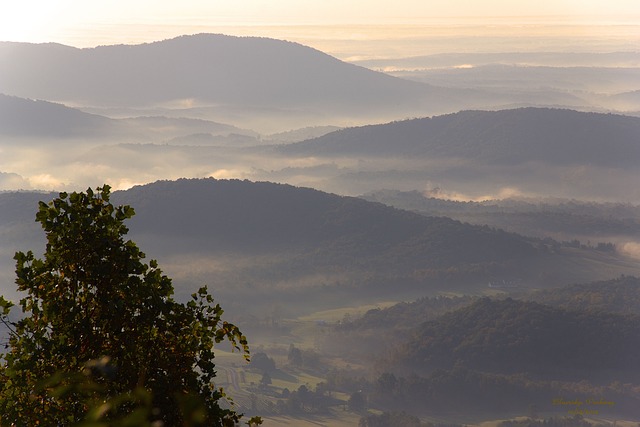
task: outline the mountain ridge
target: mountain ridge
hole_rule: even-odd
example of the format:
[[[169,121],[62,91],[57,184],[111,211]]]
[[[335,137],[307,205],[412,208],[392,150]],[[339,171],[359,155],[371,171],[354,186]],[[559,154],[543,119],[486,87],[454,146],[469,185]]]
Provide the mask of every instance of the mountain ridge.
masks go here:
[[[608,379],[608,375],[618,376],[632,372],[640,355],[640,349],[636,348],[626,353],[615,350],[625,348],[625,343],[636,342],[640,337],[640,318],[615,314],[563,310],[533,302],[525,302],[511,299],[497,300],[483,298],[463,308],[443,314],[440,318],[423,323],[403,349],[407,353],[401,356],[403,361],[429,369],[441,368],[450,369],[457,364],[482,371],[506,373],[528,372],[542,377],[553,375],[557,378],[571,378],[575,380],[588,373],[594,378],[601,376]]]
[[[592,249],[558,246],[483,226],[474,226],[442,217],[429,217],[352,197],[340,196],[311,189],[281,184],[209,178],[162,181],[112,193],[114,204],[129,204],[137,213],[128,223],[131,237],[150,258],[157,259],[180,284],[177,288],[183,293],[202,283],[217,283],[216,289],[227,298],[273,298],[288,290],[292,297],[317,293],[318,298],[361,294],[364,288],[371,297],[378,295],[423,294],[444,289],[466,289],[476,293],[485,291],[491,280],[517,280],[525,286],[551,287],[570,282],[610,279],[621,274],[640,274],[637,265],[614,253],[603,253]],[[9,242],[0,249],[9,265],[14,250],[37,250],[43,239],[33,221],[38,206],[20,202],[20,193],[0,195],[0,227],[0,241]],[[22,210],[21,220],[16,222],[18,204]]]
[[[225,36],[220,34],[198,34],[138,45],[119,45],[80,49],[56,45],[33,45],[0,43],[0,57],[5,65],[0,68],[4,75],[0,91],[18,96],[47,99],[63,102],[72,100],[89,105],[147,105],[192,99],[220,104],[308,108],[322,107],[328,100],[332,106],[376,106],[387,110],[387,102],[397,108],[399,104],[418,105],[426,94],[435,89],[427,85],[400,79],[343,62],[317,50],[296,43],[266,38]],[[34,72],[43,68],[49,69],[44,79]],[[456,91],[443,90],[451,95]]]
[[[76,108],[69,107],[60,103],[36,99],[23,98],[0,93],[0,134],[13,138],[50,139],[80,139],[104,140],[111,138],[123,138],[123,141],[148,141],[159,142],[172,138],[183,137],[198,133],[207,133],[215,136],[234,134],[252,136],[258,136],[255,132],[241,129],[231,125],[201,119],[154,116],[142,116],[116,119],[92,113],[88,113]]]
[[[282,147],[283,152],[313,155],[355,155],[359,154],[378,155],[448,157],[474,159],[491,164],[509,164],[540,161],[555,163],[597,162],[605,166],[637,167],[640,156],[640,144],[636,138],[640,133],[640,118],[621,115],[577,112],[573,110],[530,107],[495,111],[470,110],[428,118],[416,119],[344,129],[313,139]],[[603,146],[602,141],[607,141],[608,146]]]

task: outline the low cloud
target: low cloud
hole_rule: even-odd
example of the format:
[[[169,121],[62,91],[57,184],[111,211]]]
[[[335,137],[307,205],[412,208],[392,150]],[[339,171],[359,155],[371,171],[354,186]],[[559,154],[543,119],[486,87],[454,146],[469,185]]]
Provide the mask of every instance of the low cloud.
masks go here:
[[[636,259],[640,260],[640,243],[636,242],[627,242],[618,245],[619,251],[625,255]]]
[[[423,195],[426,197],[463,202],[479,202],[491,200],[500,200],[512,198],[532,197],[532,194],[528,194],[515,187],[505,187],[499,188],[496,192],[479,195],[471,195],[471,194],[454,191],[445,190],[441,187],[428,184],[427,189],[423,191]]]
[[[19,189],[28,190],[32,188],[28,180],[24,179],[20,174],[12,173],[0,172],[0,191],[9,191]]]

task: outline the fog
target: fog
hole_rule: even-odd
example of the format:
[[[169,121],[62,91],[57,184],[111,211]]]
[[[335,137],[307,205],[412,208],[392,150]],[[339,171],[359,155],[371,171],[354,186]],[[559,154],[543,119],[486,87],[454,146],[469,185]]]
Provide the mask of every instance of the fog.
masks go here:
[[[640,57],[630,46],[634,33],[594,31],[589,38],[570,38],[572,27],[523,27],[521,38],[515,39],[498,27],[482,31],[473,37],[474,27],[405,29],[385,42],[367,37],[351,41],[338,35],[329,50],[343,58],[352,57],[337,46],[363,50],[356,68],[298,44],[248,38],[188,37],[127,49],[119,47],[80,50],[52,45],[3,45],[0,51],[6,78],[0,84],[0,91],[14,97],[3,99],[4,121],[0,122],[0,190],[30,189],[51,190],[85,189],[108,181],[117,190],[162,179],[208,176],[284,182],[352,196],[384,188],[401,190],[439,188],[440,196],[460,200],[518,196],[546,196],[640,203],[636,171],[587,163],[557,167],[536,161],[512,166],[481,165],[473,160],[448,157],[411,159],[401,154],[380,159],[363,152],[356,156],[316,156],[283,154],[273,148],[341,128],[450,113],[466,109],[499,109],[534,106],[635,115],[639,111]],[[41,80],[33,68],[24,68],[22,60],[36,61],[49,72],[47,80]],[[116,75],[101,72],[95,64],[106,61],[122,66]],[[189,71],[179,66],[180,61],[196,61],[191,67],[210,71]],[[281,57],[275,64],[259,65],[256,58]],[[173,64],[148,76],[149,68],[168,61]],[[313,133],[274,134],[316,126]],[[46,99],[58,104],[20,102],[24,98]],[[381,50],[377,59],[366,54],[375,45]],[[363,67],[384,72],[402,79],[368,71]],[[211,58],[198,54],[210,49]]]
[[[108,183],[116,192],[111,200],[134,206],[129,236],[172,280],[180,301],[206,284],[231,320],[241,325],[254,349],[277,359],[276,384],[263,384],[255,367],[239,367],[216,348],[216,361],[222,372],[240,372],[242,387],[218,379],[244,410],[267,414],[266,426],[341,420],[339,425],[359,425],[380,412],[405,410],[434,422],[473,424],[523,414],[539,405],[545,417],[563,415],[548,403],[561,392],[572,397],[605,393],[629,419],[639,406],[634,367],[607,365],[628,349],[619,343],[638,330],[637,318],[605,317],[605,312],[636,314],[640,248],[640,39],[637,25],[570,25],[566,23],[511,22],[505,18],[494,23],[344,27],[253,27],[259,36],[281,34],[273,39],[205,34],[147,41],[140,25],[130,37],[150,43],[79,48],[57,44],[0,43],[0,294],[16,301],[13,253],[32,249],[38,257],[45,249],[45,235],[34,220],[39,200],[51,200],[53,192],[83,190]],[[575,308],[592,326],[569,331],[582,352],[574,360],[593,359],[608,371],[563,369],[551,359],[538,378],[522,362],[540,349],[553,348],[533,357],[576,355],[565,334],[541,333],[572,322]],[[540,290],[556,291],[562,301],[538,306],[522,302]],[[443,320],[481,328],[467,339],[465,327],[450,335],[448,323],[431,330],[421,322]],[[486,360],[503,357],[494,371],[476,368],[473,354],[483,352]],[[295,408],[295,392],[314,389],[318,400]],[[350,408],[350,399],[367,393],[371,411]],[[287,356],[296,345],[312,363],[294,363]],[[454,364],[417,366],[436,353]],[[438,396],[451,412],[432,417],[441,408],[424,406]],[[630,333],[610,342],[579,334],[613,335],[621,331]],[[412,344],[441,347],[414,356]],[[248,27],[228,27],[231,34],[249,37]],[[586,284],[576,291],[559,288],[571,283]],[[504,406],[505,390],[517,397]],[[392,375],[394,387],[379,386]],[[461,336],[462,348],[448,347]],[[587,301],[595,307],[572,307]],[[212,177],[218,180],[179,180]]]

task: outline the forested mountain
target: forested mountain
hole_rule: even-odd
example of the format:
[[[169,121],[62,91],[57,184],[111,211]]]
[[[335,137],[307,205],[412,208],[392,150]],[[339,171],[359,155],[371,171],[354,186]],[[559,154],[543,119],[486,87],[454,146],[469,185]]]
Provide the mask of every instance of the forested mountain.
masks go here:
[[[581,240],[584,244],[589,241],[593,244],[608,242],[623,243],[630,240],[634,240],[640,237],[640,206],[624,203],[607,203],[585,202],[573,200],[516,199],[488,200],[481,202],[467,202],[440,199],[418,191],[381,190],[362,195],[365,200],[380,202],[395,207],[421,213],[427,215],[444,216],[473,224],[486,225],[525,235],[543,238],[548,237],[561,241]],[[438,195],[436,190],[433,195]]]
[[[478,297],[467,296],[451,297],[438,296],[436,297],[424,297],[411,302],[402,302],[384,309],[377,308],[368,311],[360,318],[339,325],[339,329],[343,331],[358,331],[375,330],[376,335],[382,330],[391,330],[395,334],[400,330],[412,330],[418,325],[427,321],[433,320],[448,312],[453,311],[469,305],[476,301]]]
[[[569,199],[640,203],[640,188],[630,183],[640,181],[640,145],[637,137],[640,133],[640,118],[545,108],[523,108],[497,111],[464,111],[454,114],[344,129],[321,137],[277,148],[281,155],[302,157],[317,162],[321,159],[347,165],[340,175],[314,185],[320,188],[340,188],[349,194],[362,194],[382,189],[411,190],[425,190],[437,197],[458,200],[483,200],[518,196],[535,198],[552,197]]]
[[[479,294],[487,289],[487,279],[494,277],[519,278],[542,287],[566,282],[566,277],[608,276],[623,266],[615,256],[584,248],[550,248],[545,242],[439,217],[429,217],[360,199],[280,184],[232,180],[186,180],[162,181],[114,193],[112,202],[132,205],[137,213],[128,223],[129,235],[150,258],[159,260],[164,271],[173,278],[179,300],[203,284],[210,284],[215,295],[233,315],[262,315],[277,304],[289,313],[339,307],[412,294],[423,296],[453,289]],[[597,302],[597,290],[570,290],[532,295],[536,298],[549,299],[551,306],[508,299],[493,300],[470,296],[454,298],[431,297],[370,312],[331,331],[328,324],[303,327],[316,330],[313,344],[322,346],[323,357],[338,357],[365,365],[375,355],[377,380],[348,379],[323,370],[328,390],[352,393],[362,391],[376,408],[408,410],[416,414],[453,414],[462,406],[472,413],[524,413],[531,404],[550,406],[548,396],[604,397],[615,400],[617,413],[629,414],[637,408],[637,366],[640,348],[631,344],[640,340],[640,322],[637,317],[604,312],[598,308],[575,312],[571,291]],[[50,200],[51,193],[1,193],[0,198],[0,250],[4,273],[1,283],[11,283],[12,253],[18,249],[40,253],[45,242],[34,220],[38,200]],[[603,306],[616,305],[619,297],[633,295],[633,279],[632,286],[608,300],[603,296]],[[526,289],[516,288],[513,293],[522,295]],[[593,262],[597,269],[584,268]],[[562,301],[572,302],[565,309]]]
[[[479,371],[509,374],[526,372],[540,378],[570,379],[577,381],[587,376],[593,381],[638,380],[637,365],[640,360],[640,346],[629,344],[640,342],[640,318],[607,313],[586,311],[571,311],[530,302],[524,302],[511,299],[497,300],[483,298],[468,306],[446,314],[435,320],[424,323],[398,353],[398,363],[423,372],[429,372],[439,368],[450,369],[457,365]]]
[[[367,311],[362,317],[342,322],[336,327],[336,333],[326,340],[326,347],[357,341],[357,348],[364,352],[353,351],[363,357],[382,340],[393,343],[415,341],[432,343],[435,347],[424,350],[425,354],[438,354],[449,351],[452,360],[467,353],[457,347],[468,345],[481,347],[479,351],[497,352],[494,357],[512,357],[499,353],[505,351],[491,334],[500,334],[507,323],[514,323],[510,339],[517,341],[505,344],[509,352],[522,344],[522,340],[531,342],[537,340],[557,339],[563,332],[547,336],[525,337],[532,332],[526,329],[530,327],[537,331],[548,331],[559,328],[540,324],[542,318],[549,318],[550,322],[567,322],[575,327],[574,320],[560,319],[558,312],[582,312],[576,322],[583,316],[590,317],[584,324],[586,328],[590,324],[602,321],[603,328],[608,324],[608,314],[640,315],[640,278],[629,276],[623,276],[618,279],[566,286],[515,294],[519,300],[540,303],[525,305],[519,301],[495,302],[481,304],[478,296],[452,296],[423,297],[411,302],[402,302],[383,309],[378,308]],[[494,366],[476,365],[470,361],[461,359],[462,366],[508,373]],[[587,338],[582,337],[581,351],[592,351],[597,347],[585,347]],[[452,345],[452,349],[442,351],[440,338]],[[420,325],[431,322],[426,338],[421,335],[424,330]],[[459,320],[462,326],[455,330],[446,328]],[[451,344],[452,336],[460,337],[457,343]],[[444,330],[437,332],[441,326],[440,322],[444,322]],[[483,345],[496,349],[482,349]],[[449,366],[435,365],[439,368],[448,368]],[[591,315],[595,315],[597,319],[591,319]],[[501,361],[501,366],[508,366]],[[530,313],[542,310],[536,314]],[[476,326],[470,327],[476,321]]]
[[[92,141],[145,142],[161,142],[180,137],[187,137],[194,134],[205,135],[213,139],[217,136],[242,135],[252,138],[258,135],[254,132],[245,130],[229,125],[200,119],[174,118],[157,116],[114,119],[95,114],[91,114],[53,102],[28,99],[0,94],[0,135],[10,138],[7,142],[17,139],[34,141],[56,139],[72,139],[84,141],[88,144]],[[199,145],[210,145],[205,143],[199,140]]]
[[[640,155],[640,145],[637,138],[640,133],[640,118],[563,110],[532,108],[496,111],[467,111],[430,118],[416,119],[379,125],[373,125],[340,130],[318,138],[283,147],[284,152],[310,155],[329,156],[339,155],[354,156],[386,156],[472,159],[477,163],[492,165],[516,165],[532,162],[537,162],[550,165],[571,165],[586,164],[604,167],[637,168]]]
[[[70,138],[113,134],[117,127],[116,121],[102,116],[90,114],[58,104],[50,102],[27,99],[4,95],[0,93],[0,135],[11,137]]]
[[[113,195],[117,201],[135,206],[139,213],[132,221],[132,228],[136,233],[172,236],[174,246],[186,237],[191,247],[184,250],[234,250],[246,252],[255,252],[279,250],[313,250],[316,256],[337,260],[346,255],[351,263],[369,262],[373,259],[385,260],[390,258],[404,266],[445,267],[462,264],[506,261],[534,255],[539,252],[533,243],[513,234],[467,225],[441,217],[427,217],[351,197],[343,197],[311,189],[263,182],[206,179],[167,181],[137,187]],[[203,232],[212,237],[195,242],[194,237],[202,237]]]
[[[132,205],[137,213],[130,222],[131,236],[149,256],[161,259],[181,284],[175,287],[185,292],[202,283],[217,283],[218,293],[233,297],[274,298],[281,292],[301,296],[310,290],[326,297],[339,297],[341,292],[363,296],[358,290],[366,288],[368,298],[378,295],[421,294],[434,290],[462,286],[475,292],[485,290],[491,280],[515,280],[523,286],[549,287],[564,283],[610,278],[614,275],[639,273],[636,265],[616,255],[585,248],[553,248],[544,242],[489,228],[465,224],[443,217],[429,217],[352,197],[339,196],[311,189],[273,183],[214,179],[162,181],[114,193],[113,202]],[[32,230],[37,204],[18,203],[22,210],[21,221],[5,222],[16,215],[0,215],[0,230],[23,251],[34,242],[15,233],[23,227]],[[13,244],[5,248],[7,272],[11,271]],[[47,201],[47,195],[28,194],[28,200],[40,197]],[[8,193],[0,196],[15,199],[23,195]],[[0,208],[15,209],[11,204],[0,203]]]
[[[565,309],[598,311],[623,314],[631,314],[640,315],[640,278],[631,276],[622,276],[620,278],[583,284],[576,284],[554,289],[540,290],[530,294],[527,298],[540,303]]]
[[[636,315],[605,313],[597,303],[593,308],[572,303],[586,297],[592,299],[607,293],[629,296],[638,291],[629,287],[638,279],[622,278],[609,283],[575,286],[535,293],[540,298],[545,295],[556,307],[501,297],[495,299],[472,297],[432,297],[369,311],[361,318],[340,323],[322,341],[324,348],[348,353],[356,360],[375,360],[376,378],[368,383],[358,383],[357,387],[366,392],[370,404],[384,410],[404,410],[427,416],[451,416],[459,413],[461,406],[468,413],[488,417],[508,413],[536,413],[557,414],[562,400],[581,402],[575,413],[608,416],[636,416],[639,401],[637,364],[640,360],[640,318]],[[386,349],[380,348],[380,342],[386,342]],[[602,284],[602,292],[594,291]]]
[[[337,108],[344,112],[365,106],[371,110],[389,111],[393,108],[407,109],[429,104],[434,107],[438,104],[429,97],[443,95],[437,102],[451,104],[462,95],[456,91],[436,89],[424,84],[407,81],[345,63],[316,50],[295,43],[263,38],[200,34],[134,46],[102,46],[90,49],[80,49],[54,44],[0,43],[0,71],[3,75],[0,91],[12,95],[94,106],[137,107],[188,101],[185,105],[197,106],[211,104],[279,108]]]
[[[536,214],[543,213],[571,216],[581,215],[594,218],[607,218],[622,222],[632,219],[640,219],[640,206],[629,203],[601,203],[593,201],[584,201],[568,199],[548,198],[518,198],[492,199],[481,201],[460,201],[438,198],[438,188],[423,192],[417,191],[381,190],[365,194],[360,197],[366,200],[383,203],[402,209],[430,214],[441,214],[466,213],[471,214],[475,213],[492,214],[506,213],[523,214]]]

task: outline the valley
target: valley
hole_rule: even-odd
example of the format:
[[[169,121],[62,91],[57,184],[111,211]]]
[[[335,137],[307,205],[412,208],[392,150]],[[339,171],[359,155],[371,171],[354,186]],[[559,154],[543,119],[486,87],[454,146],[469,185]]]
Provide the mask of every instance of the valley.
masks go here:
[[[215,344],[216,386],[223,388],[239,413],[263,416],[264,426],[459,427],[559,426],[564,427],[636,426],[640,419],[640,176],[639,57],[636,51],[618,43],[591,50],[572,41],[573,50],[514,49],[511,39],[463,37],[469,47],[501,40],[503,44],[484,51],[446,51],[455,38],[430,39],[431,53],[422,54],[419,45],[404,48],[413,56],[342,55],[343,60],[295,41],[203,33],[138,44],[79,48],[53,43],[0,42],[0,294],[16,303],[23,295],[15,288],[15,252],[32,250],[39,257],[47,242],[35,218],[39,201],[50,202],[60,191],[73,192],[110,184],[114,204],[134,207],[127,235],[172,281],[177,301],[187,301],[204,284],[248,339],[252,360],[248,365],[230,346]],[[0,344],[9,333],[1,324]],[[523,40],[542,44],[540,36]]]

